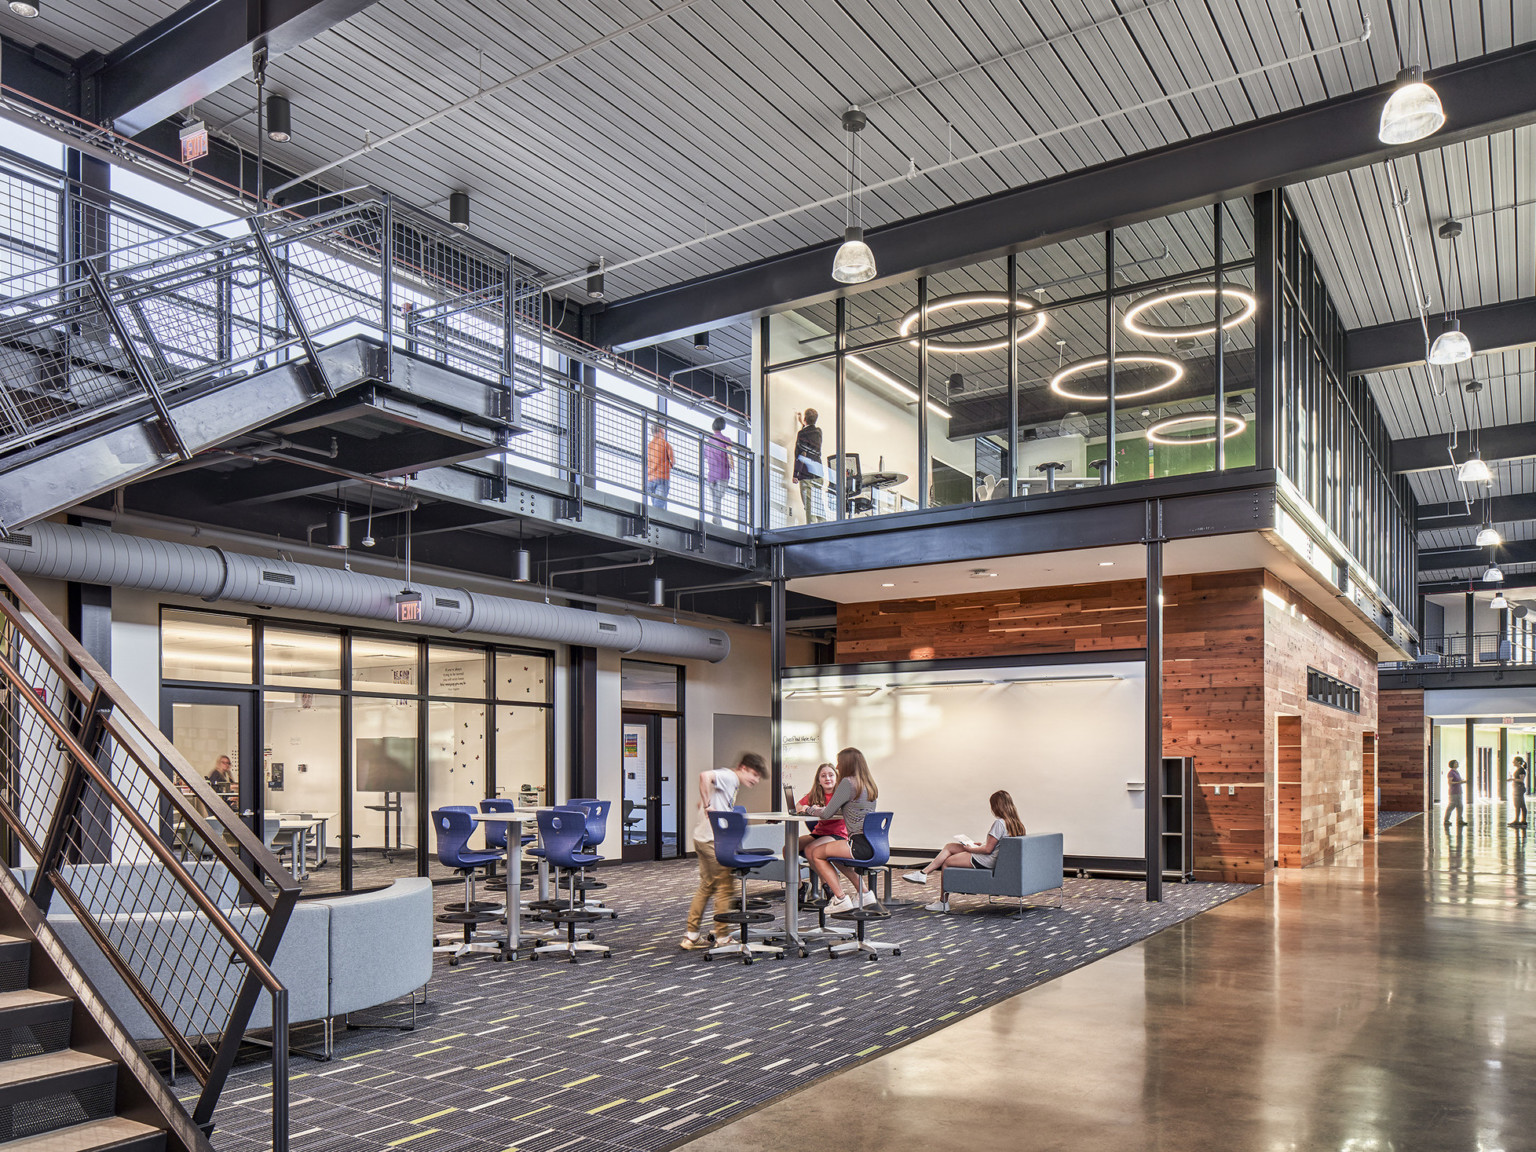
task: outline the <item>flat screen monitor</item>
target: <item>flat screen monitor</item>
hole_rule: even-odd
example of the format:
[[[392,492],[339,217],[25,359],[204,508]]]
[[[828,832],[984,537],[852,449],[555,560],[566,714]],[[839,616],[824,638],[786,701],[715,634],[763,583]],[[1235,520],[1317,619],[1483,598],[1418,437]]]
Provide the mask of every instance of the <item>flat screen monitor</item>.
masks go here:
[[[358,738],[355,742],[355,763],[354,767],[355,789],[359,792],[416,792],[417,740],[413,737],[381,737],[377,738]]]

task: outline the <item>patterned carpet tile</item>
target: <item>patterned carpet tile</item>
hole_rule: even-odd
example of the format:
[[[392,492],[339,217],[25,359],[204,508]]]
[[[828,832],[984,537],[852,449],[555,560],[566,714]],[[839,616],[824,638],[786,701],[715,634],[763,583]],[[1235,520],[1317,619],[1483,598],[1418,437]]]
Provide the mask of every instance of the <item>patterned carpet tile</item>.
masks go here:
[[[824,948],[806,958],[764,959],[750,967],[683,951],[677,946],[697,873],[691,860],[603,870],[605,902],[621,911],[620,919],[595,926],[613,958],[498,962],[481,955],[451,968],[439,957],[416,1031],[338,1029],[335,1060],[320,1064],[296,1057],[291,1064],[291,1127],[294,1152],[364,1152],[401,1146],[412,1152],[559,1152],[657,1152],[775,1097],[1140,940],[1250,890],[1239,884],[1166,884],[1162,904],[1146,904],[1138,882],[1069,878],[1058,909],[1053,894],[1018,919],[981,898],[955,897],[948,915],[903,906],[869,929],[872,938],[901,942],[902,956],[829,958]],[[255,1059],[236,1068],[216,1117],[214,1146],[222,1152],[252,1152],[269,1147],[268,1063]],[[410,1007],[402,1003],[365,1014],[368,1022],[410,1021]],[[923,895],[924,889],[898,882],[896,896]],[[315,1043],[313,1028],[299,1028],[294,1043]],[[442,886],[439,904],[463,893]]]

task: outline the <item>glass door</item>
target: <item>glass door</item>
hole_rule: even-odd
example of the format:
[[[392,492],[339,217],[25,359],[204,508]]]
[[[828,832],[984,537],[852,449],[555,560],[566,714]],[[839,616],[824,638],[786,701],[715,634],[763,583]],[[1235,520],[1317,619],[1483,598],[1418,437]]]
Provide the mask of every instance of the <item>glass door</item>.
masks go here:
[[[621,745],[622,789],[621,817],[623,856],[625,861],[668,859],[679,856],[683,821],[678,791],[679,719],[675,716],[630,712],[624,712]]]
[[[216,823],[227,825],[240,818],[260,837],[262,833],[262,791],[255,742],[255,693],[234,689],[204,689],[164,687],[161,695],[162,727],[176,748],[202,776],[223,802],[201,813]],[[194,855],[199,851],[184,829],[176,827],[177,845],[184,855]]]

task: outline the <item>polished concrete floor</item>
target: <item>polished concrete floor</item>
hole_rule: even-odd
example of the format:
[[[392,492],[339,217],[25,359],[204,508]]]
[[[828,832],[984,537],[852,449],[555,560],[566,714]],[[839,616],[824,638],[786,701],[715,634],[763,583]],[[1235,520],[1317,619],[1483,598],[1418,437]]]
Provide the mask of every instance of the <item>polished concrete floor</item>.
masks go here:
[[[1506,827],[1503,806],[1487,806],[1463,829],[1444,831],[1436,817],[1413,819],[1327,864],[1281,874],[1277,882],[744,1117],[687,1145],[689,1152],[830,1148],[845,1152],[964,1148],[1137,1152],[1287,1152],[1318,1149],[1365,1152],[1536,1150],[1536,838]]]

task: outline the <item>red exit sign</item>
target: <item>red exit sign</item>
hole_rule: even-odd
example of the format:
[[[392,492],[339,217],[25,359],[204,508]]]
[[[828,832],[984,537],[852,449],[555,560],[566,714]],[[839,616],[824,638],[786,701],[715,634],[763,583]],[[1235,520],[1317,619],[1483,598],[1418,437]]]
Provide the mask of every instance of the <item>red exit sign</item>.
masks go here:
[[[423,599],[419,592],[403,591],[395,599],[396,619],[398,623],[409,623],[418,622],[422,619]]]

